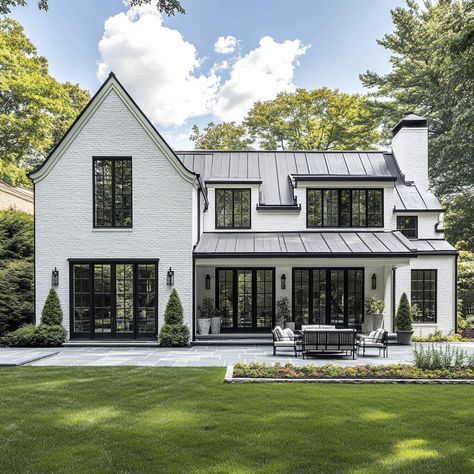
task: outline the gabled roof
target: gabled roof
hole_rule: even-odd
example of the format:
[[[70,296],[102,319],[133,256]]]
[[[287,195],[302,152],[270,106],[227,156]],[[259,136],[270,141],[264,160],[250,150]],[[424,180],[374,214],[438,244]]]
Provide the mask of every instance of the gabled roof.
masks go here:
[[[394,181],[396,188],[396,210],[441,210],[441,204],[431,192],[419,190],[415,185],[409,185],[405,183],[393,154],[383,151],[235,151],[176,151],[178,156],[187,168],[192,169],[202,177],[205,182],[239,182],[239,184],[261,182],[259,205],[282,206],[295,206],[293,185],[298,181],[313,180],[328,181],[332,180],[351,181]]]
[[[390,232],[346,232],[217,232],[203,233],[199,242],[194,251],[194,257],[201,258],[258,256],[265,257],[324,257],[328,256],[335,257],[415,257],[420,254],[449,255],[456,255],[456,251],[448,242],[439,240],[423,240],[413,241],[409,240],[398,231]]]
[[[98,107],[111,91],[115,91],[132,113],[138,120],[157,146],[180,174],[189,181],[193,181],[197,179],[202,190],[202,183],[199,177],[194,171],[187,169],[155,127],[129,94],[112,71],[106,80],[101,86],[67,131],[63,137],[40,166],[29,174],[30,178],[35,182],[39,181],[45,177],[66,150],[71,142],[80,131]]]

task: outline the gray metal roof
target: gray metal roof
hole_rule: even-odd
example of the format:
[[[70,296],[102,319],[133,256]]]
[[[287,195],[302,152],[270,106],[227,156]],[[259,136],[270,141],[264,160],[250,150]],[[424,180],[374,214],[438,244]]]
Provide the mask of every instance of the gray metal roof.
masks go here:
[[[423,253],[455,253],[455,249],[444,241],[410,241],[399,232],[393,232],[234,232],[228,233],[218,232],[204,233],[194,251],[195,257],[237,256],[333,256],[391,257],[402,256],[411,257],[417,255],[419,250]]]
[[[260,204],[289,206],[294,204],[294,194],[290,178],[296,176],[309,176],[322,178],[359,179],[386,179],[391,177],[396,179],[396,208],[400,210],[417,209],[441,209],[439,202],[431,193],[418,190],[416,186],[409,186],[404,183],[397,164],[392,154],[381,151],[333,151],[329,152],[315,151],[180,151],[175,152],[187,168],[199,174],[204,181],[261,181],[260,192]]]

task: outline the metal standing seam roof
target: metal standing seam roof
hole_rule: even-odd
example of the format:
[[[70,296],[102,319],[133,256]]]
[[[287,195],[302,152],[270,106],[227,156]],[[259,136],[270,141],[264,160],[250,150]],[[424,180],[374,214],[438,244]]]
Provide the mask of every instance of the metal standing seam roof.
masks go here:
[[[204,181],[261,181],[260,190],[260,204],[289,206],[294,205],[294,193],[290,180],[291,176],[309,176],[341,178],[380,179],[394,178],[396,190],[395,197],[395,206],[397,210],[421,209],[426,210],[430,209],[437,210],[441,208],[440,203],[432,193],[420,190],[414,185],[405,185],[393,154],[382,151],[218,151],[177,151],[176,154],[187,168],[199,174]]]
[[[216,232],[204,233],[194,251],[195,257],[232,256],[323,256],[361,256],[366,257],[381,256],[385,257],[398,256],[414,257],[419,254],[431,253],[436,254],[455,254],[456,250],[446,241],[438,240],[421,240],[415,241],[409,240],[398,231],[386,232],[379,232]]]

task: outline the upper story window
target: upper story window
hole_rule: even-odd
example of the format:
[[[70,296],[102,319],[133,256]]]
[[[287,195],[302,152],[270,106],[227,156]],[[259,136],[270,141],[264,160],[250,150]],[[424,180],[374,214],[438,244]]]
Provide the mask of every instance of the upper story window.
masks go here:
[[[307,189],[307,227],[383,227],[383,189]]]
[[[98,227],[105,228],[109,227],[120,228],[127,228],[132,227],[132,162],[131,158],[100,158],[94,157],[93,161],[94,199],[94,227]]]
[[[251,225],[251,189],[215,189],[216,221],[216,228],[223,229],[231,229],[235,228],[246,229],[250,229]]]
[[[418,216],[397,216],[397,229],[406,237],[410,239],[416,239],[418,236]]]

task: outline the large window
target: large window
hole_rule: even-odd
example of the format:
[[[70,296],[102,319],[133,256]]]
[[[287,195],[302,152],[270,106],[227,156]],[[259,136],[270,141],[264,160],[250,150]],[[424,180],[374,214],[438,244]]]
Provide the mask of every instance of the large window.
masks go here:
[[[360,328],[363,322],[364,314],[364,270],[360,268],[295,268],[293,272],[293,317],[297,328],[307,324],[333,325],[340,327]]]
[[[307,189],[307,227],[313,228],[318,227],[383,227],[383,189]]]
[[[95,157],[93,160],[94,184],[94,227],[132,227],[132,160],[129,158],[99,158]]]
[[[416,310],[414,316],[414,322],[421,323],[435,323],[437,318],[437,270],[411,270],[411,304],[416,306]]]
[[[151,337],[156,336],[157,328],[156,284],[157,262],[104,262],[71,262],[71,327],[72,337],[93,338],[128,338]]]
[[[397,229],[405,236],[410,239],[416,239],[418,236],[418,220],[417,216],[397,216]]]
[[[216,228],[225,229],[239,228],[248,229],[251,227],[251,189],[216,189],[215,193],[216,207]]]

